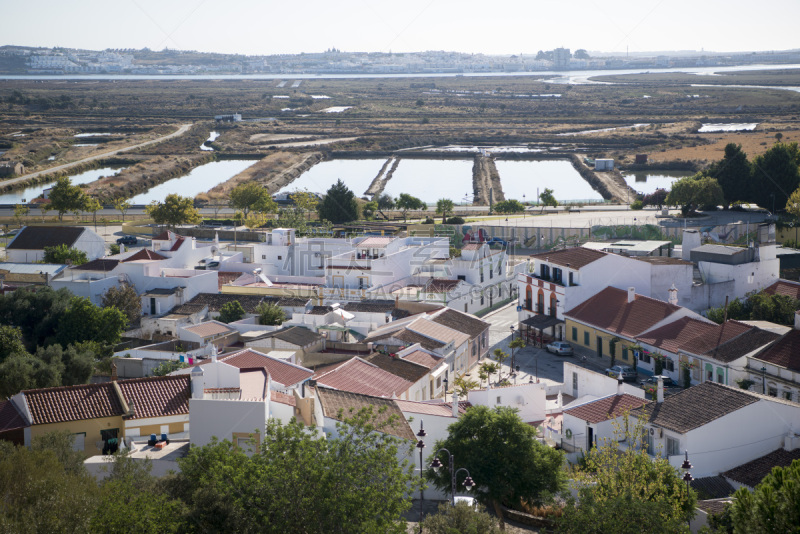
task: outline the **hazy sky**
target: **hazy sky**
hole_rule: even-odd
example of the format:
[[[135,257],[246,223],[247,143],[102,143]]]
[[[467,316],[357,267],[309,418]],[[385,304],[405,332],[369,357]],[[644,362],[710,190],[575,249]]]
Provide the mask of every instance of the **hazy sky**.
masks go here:
[[[168,48],[231,53],[258,54],[318,52],[333,46],[343,51],[405,51],[442,50],[494,54],[531,53],[560,46],[610,52],[676,50],[737,51],[742,50],[780,50],[800,47],[795,27],[800,14],[800,0],[603,0],[527,0],[523,1],[415,0],[392,2],[377,0],[317,0],[276,2],[267,0],[4,0],[0,25],[0,44],[98,49],[113,48]]]

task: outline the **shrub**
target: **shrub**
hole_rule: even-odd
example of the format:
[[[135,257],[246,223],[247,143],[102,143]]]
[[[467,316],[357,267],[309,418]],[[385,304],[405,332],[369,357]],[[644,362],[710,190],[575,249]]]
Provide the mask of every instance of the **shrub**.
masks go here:
[[[446,224],[463,224],[466,222],[465,221],[462,217],[458,216],[454,216],[447,219],[446,220]]]
[[[632,202],[630,206],[631,210],[642,210],[644,206],[642,200],[637,200],[633,202]]]

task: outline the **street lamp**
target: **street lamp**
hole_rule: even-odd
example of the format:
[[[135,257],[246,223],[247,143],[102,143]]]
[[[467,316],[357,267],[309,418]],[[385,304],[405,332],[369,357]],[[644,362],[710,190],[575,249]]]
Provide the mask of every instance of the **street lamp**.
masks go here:
[[[766,395],[767,393],[765,381],[766,373],[766,367],[762,366],[761,370],[762,374],[762,394]]]
[[[514,325],[510,325],[510,333],[511,331],[509,344],[511,351],[511,369],[512,373],[515,366],[515,355],[513,346],[511,346],[511,344],[514,340],[515,327]]]
[[[516,364],[514,378],[514,382],[516,385],[517,377],[519,374],[520,370],[520,366]]]
[[[449,380],[448,380],[447,376],[446,376],[443,381],[444,385],[444,401],[446,402],[447,393]]]
[[[442,451],[447,452],[449,459],[449,465],[451,476],[451,504],[455,507],[455,498],[457,474],[462,471],[464,471],[468,474],[464,480],[463,485],[467,491],[471,491],[476,485],[466,468],[460,468],[455,471],[454,464],[454,457],[449,450],[443,448],[438,450],[434,459],[430,466],[437,474],[443,465],[438,456]]]
[[[693,467],[688,459],[688,451],[685,451],[685,459],[681,467],[684,472],[683,480],[686,484],[686,490],[687,488],[686,496],[688,502],[689,494],[689,485],[693,478],[689,470]],[[687,523],[691,526],[691,518],[687,519]]]
[[[420,511],[419,518],[420,534],[422,534],[422,521],[423,515],[424,495],[423,491],[424,481],[424,477],[423,473],[424,469],[423,458],[423,450],[425,446],[423,439],[427,434],[423,427],[423,421],[420,419],[420,430],[416,435],[420,438],[416,446],[419,450],[420,458]]]

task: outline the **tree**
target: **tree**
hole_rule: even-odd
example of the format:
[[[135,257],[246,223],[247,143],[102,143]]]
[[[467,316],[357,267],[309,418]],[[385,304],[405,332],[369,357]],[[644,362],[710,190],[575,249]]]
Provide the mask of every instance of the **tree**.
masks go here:
[[[385,219],[388,219],[383,210],[393,210],[395,207],[395,202],[393,198],[389,194],[383,193],[377,199],[378,210]]]
[[[244,317],[246,312],[237,299],[233,301],[227,302],[222,306],[218,319],[220,322],[227,323],[238,321]]]
[[[795,460],[786,468],[776,467],[757,485],[752,493],[746,487],[739,488],[734,495],[734,499],[730,506],[731,519],[736,534],[756,532],[767,534],[773,534],[797,532],[800,524],[800,460]]]
[[[14,218],[18,226],[22,226],[22,220],[29,215],[30,209],[27,205],[23,204],[17,204],[14,208]]]
[[[122,197],[118,197],[113,200],[113,207],[121,213],[123,223],[124,223],[125,217],[126,212],[130,209],[131,205],[130,201]]]
[[[535,438],[536,431],[529,425],[523,422],[515,410],[509,407],[499,407],[492,409],[485,406],[473,406],[454,423],[448,427],[448,436],[445,440],[436,442],[434,449],[446,448],[454,456],[456,469],[465,467],[476,484],[474,492],[479,501],[493,505],[498,517],[502,520],[501,504],[511,507],[519,507],[523,501],[540,501],[564,489],[566,479],[562,468],[563,453],[540,443]],[[430,469],[426,472],[427,477],[439,490],[450,491],[451,477],[448,462],[437,473]]]
[[[319,203],[319,199],[317,195],[306,190],[301,191],[299,190],[289,196],[296,207],[296,208],[300,210],[303,215],[317,210]]]
[[[142,314],[141,299],[133,286],[127,283],[123,283],[119,285],[110,287],[102,297],[101,304],[103,308],[113,307],[123,312],[127,319],[127,325],[137,325]]]
[[[260,325],[267,325],[276,326],[281,324],[286,321],[286,316],[284,310],[275,303],[264,301],[259,304],[255,309],[255,311],[258,316],[258,321]]]
[[[411,453],[410,444],[379,430],[400,422],[392,417],[386,418],[383,408],[376,413],[369,407],[356,413],[342,414],[344,422],[337,424],[336,435],[326,436],[307,430],[301,423],[293,422],[283,426],[270,420],[257,452],[250,456],[233,444],[225,442],[192,448],[184,458],[179,459],[180,471],[167,489],[168,494],[179,496],[188,506],[193,529],[202,532],[252,532],[281,533],[292,532],[323,533],[368,532],[398,534],[407,532],[401,514],[410,508],[410,494],[418,488],[419,480],[408,460],[398,461],[400,451]]]
[[[800,188],[798,188],[790,195],[785,206],[786,212],[792,215],[796,218],[800,219]]]
[[[320,220],[326,220],[335,224],[339,224],[358,220],[359,216],[359,207],[354,193],[339,179],[336,183],[329,188],[323,200],[318,204],[318,211]]]
[[[76,248],[70,247],[63,243],[59,245],[51,247],[45,246],[43,259],[45,263],[62,264],[70,263],[75,266],[79,266],[88,262],[87,254],[83,251]]]
[[[81,210],[84,204],[84,194],[81,188],[77,186],[73,186],[69,177],[59,177],[56,181],[49,194],[50,206],[59,213],[59,221],[63,220],[63,214]]]
[[[499,380],[499,375],[501,368],[500,364],[493,362],[489,361],[485,361],[480,365],[480,370],[485,373],[488,379],[490,379],[493,373],[498,373],[498,382]]]
[[[152,218],[155,223],[162,224],[173,227],[182,224],[194,224],[201,220],[200,214],[194,206],[192,198],[186,197],[182,197],[176,194],[168,194],[163,202],[159,202],[155,201],[148,205],[145,210],[148,216]]]
[[[666,199],[666,204],[681,206],[682,213],[685,215],[703,206],[717,206],[724,203],[724,196],[721,188],[715,179],[701,174],[690,177],[686,177],[673,182],[671,190]]]
[[[15,326],[21,329],[27,349],[34,352],[38,346],[48,345],[55,341],[55,337],[59,322],[68,307],[73,295],[65,288],[55,290],[48,286],[30,286],[21,288],[11,293],[0,296],[0,324]]]
[[[442,224],[446,223],[447,216],[453,212],[454,206],[453,200],[442,198],[437,201],[436,213],[442,215]]]
[[[724,155],[720,161],[713,163],[705,173],[706,175],[716,179],[722,189],[724,197],[724,204],[727,208],[731,203],[738,201],[749,201],[752,197],[753,192],[751,188],[752,167],[740,145],[731,142],[725,146]]]
[[[73,342],[94,341],[100,343],[113,345],[119,342],[122,333],[127,323],[127,317],[123,312],[114,307],[100,308],[91,303],[90,299],[83,297],[73,297],[64,313],[59,320],[57,339],[64,347]]]
[[[254,229],[263,227],[267,222],[269,220],[265,214],[256,212],[254,213],[250,213],[243,221],[244,225],[249,229]]]
[[[370,220],[374,218],[375,214],[378,210],[378,205],[377,201],[371,201],[365,203],[362,207],[362,213],[365,219]]]
[[[27,351],[23,342],[22,331],[17,327],[6,325],[0,325],[0,364],[9,356],[16,353],[26,353]]]
[[[585,49],[579,49],[575,51],[574,56],[577,59],[590,59],[591,57]]]
[[[53,209],[52,203],[48,200],[47,201],[39,203],[38,206],[41,213],[42,218],[42,222],[44,223],[46,214]]]
[[[454,506],[448,503],[440,504],[437,513],[426,516],[422,522],[423,530],[429,534],[459,534],[463,533],[488,534],[500,534],[501,530],[496,520],[486,512],[476,510],[466,502],[459,502]]]
[[[643,423],[639,422],[631,428],[626,424],[617,426],[618,438],[628,444],[624,450],[619,448],[617,438],[604,440],[586,452],[582,465],[573,471],[573,478],[579,484],[578,503],[571,502],[566,506],[558,527],[559,532],[571,533],[659,533],[688,532],[687,522],[694,514],[696,495],[692,489],[688,491],[678,471],[664,458],[658,455],[652,458],[645,447]]]
[[[9,398],[22,390],[56,386],[60,385],[60,375],[55,367],[50,366],[27,353],[14,353],[5,359],[0,366],[0,399]]]
[[[493,352],[494,357],[497,362],[498,368],[497,370],[498,374],[498,380],[499,382],[502,372],[502,365],[505,360],[509,357],[509,354],[503,351],[499,348],[495,348]]]
[[[93,223],[96,231],[97,225],[96,216],[96,212],[103,208],[99,201],[95,197],[84,196],[84,200],[83,209],[84,211],[92,213],[93,217]]]
[[[772,212],[775,206],[780,207],[787,205],[789,195],[800,186],[800,171],[798,165],[800,161],[800,154],[797,143],[782,143],[778,142],[763,154],[755,157],[752,162],[752,200],[761,207]]]
[[[173,372],[188,367],[188,363],[172,360],[166,360],[161,363],[152,371],[151,376],[164,376],[168,375]]]
[[[525,211],[525,206],[517,200],[512,199],[496,202],[493,206],[493,211],[500,213],[516,213],[520,212]]]
[[[83,451],[76,451],[73,446],[74,435],[67,430],[60,431],[52,431],[32,439],[31,446],[31,451],[48,451],[53,453],[58,461],[66,472],[77,475],[87,473],[84,462],[85,458]]]
[[[513,353],[511,354],[512,360],[512,366],[515,360],[514,357],[514,349],[522,349],[526,347],[526,343],[523,337],[521,335],[515,338],[509,343],[509,347]],[[514,370],[512,368],[512,373]]]
[[[407,212],[410,210],[416,210],[425,208],[426,204],[418,198],[405,193],[401,193],[395,203],[397,209],[401,210],[405,223],[407,220]]]
[[[542,212],[545,207],[558,207],[558,202],[555,198],[552,189],[546,188],[539,195],[539,200],[542,206]]]
[[[245,219],[250,211],[262,211],[258,208],[269,208],[271,204],[275,205],[266,188],[255,182],[247,182],[238,185],[230,191],[230,206],[243,212]]]
[[[477,381],[470,379],[466,379],[466,373],[462,373],[461,375],[456,376],[453,383],[454,389],[462,398],[466,398],[470,390],[476,389],[480,385]]]
[[[656,206],[659,210],[665,205],[668,194],[667,190],[662,188],[658,188],[652,193],[644,195],[642,199],[642,204],[645,206]]]

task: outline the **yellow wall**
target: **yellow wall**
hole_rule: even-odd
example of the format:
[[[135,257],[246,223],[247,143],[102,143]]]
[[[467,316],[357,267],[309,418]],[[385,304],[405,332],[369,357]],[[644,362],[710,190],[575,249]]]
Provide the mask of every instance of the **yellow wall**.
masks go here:
[[[137,426],[134,422],[129,421],[125,430],[126,432],[125,436],[129,435],[130,431],[137,428],[139,429],[139,435],[143,437],[147,437],[151,434],[155,434],[160,437],[162,424],[154,424],[141,426]],[[189,422],[187,417],[187,421],[183,422],[176,422],[168,423],[169,429],[168,434],[176,434],[184,432],[184,425]]]
[[[615,336],[600,330],[576,322],[568,318],[566,319],[565,338],[571,345],[587,348],[597,354],[597,338],[599,335],[602,339],[602,346],[603,356],[611,356],[609,341]],[[623,359],[623,347],[633,344],[633,340],[629,340],[617,335],[620,339],[616,346],[616,360],[621,363],[633,365],[633,353],[629,349],[627,352],[627,358]],[[584,342],[586,332],[589,333],[589,343],[587,346]],[[573,339],[573,327],[577,329],[577,339]]]
[[[73,434],[84,432],[86,434],[84,442],[85,449],[84,450],[87,456],[98,455],[103,452],[95,446],[97,442],[101,441],[101,430],[106,430],[114,428],[118,428],[118,438],[124,437],[123,430],[123,421],[121,416],[85,420],[81,420],[59,423],[36,425],[31,426],[31,439],[55,431],[62,431],[66,430]]]
[[[279,297],[289,298],[293,297],[315,299],[316,302],[320,299],[316,287],[301,288],[273,287],[248,287],[223,285],[221,289],[221,293],[228,294],[253,295],[265,295]]]
[[[787,241],[793,241],[797,242],[800,241],[800,227],[794,227],[790,228],[786,228],[776,229],[776,243],[782,244]]]

